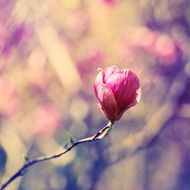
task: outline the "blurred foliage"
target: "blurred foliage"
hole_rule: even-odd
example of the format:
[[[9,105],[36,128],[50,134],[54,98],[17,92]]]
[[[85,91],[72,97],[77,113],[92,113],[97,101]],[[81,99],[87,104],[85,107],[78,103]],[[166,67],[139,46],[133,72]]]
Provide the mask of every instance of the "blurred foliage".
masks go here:
[[[35,166],[21,179],[17,180],[6,189],[67,190],[101,190],[105,189],[114,190],[181,190],[190,189],[190,151],[190,53],[190,2],[186,0],[103,0],[92,1],[82,0],[32,0],[0,0],[0,7],[0,125],[0,181],[4,181],[20,167],[24,161],[24,155],[28,155],[29,159],[43,155],[55,153],[63,149],[64,142],[67,134],[71,133],[74,139],[79,139],[95,133],[106,124],[106,120],[97,107],[93,89],[93,83],[98,67],[104,67],[115,64],[120,68],[128,68],[134,71],[140,77],[142,88],[142,98],[139,104],[127,112],[116,124],[110,135],[103,141],[77,147],[62,158]]]

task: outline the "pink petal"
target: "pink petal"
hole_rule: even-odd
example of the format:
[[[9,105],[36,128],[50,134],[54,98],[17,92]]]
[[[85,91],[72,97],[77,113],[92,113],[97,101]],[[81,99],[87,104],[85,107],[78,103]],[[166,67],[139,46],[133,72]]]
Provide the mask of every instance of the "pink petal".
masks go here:
[[[94,84],[94,90],[97,97],[97,87],[101,84],[103,84],[103,72],[101,68],[98,69],[99,72],[96,77]]]
[[[141,88],[139,88],[136,92],[136,94],[133,98],[132,96],[131,103],[126,107],[124,108],[126,109],[122,109],[121,107],[120,111],[121,109],[120,113],[118,109],[117,115],[118,113],[117,120],[119,120],[124,113],[125,111],[134,106],[140,101],[141,93]]]
[[[135,74],[130,71],[129,71],[126,76],[125,80],[121,82],[122,86],[122,88],[115,93],[115,96],[118,108],[118,118],[121,117],[121,116],[125,111],[131,107],[133,107],[138,102],[139,102],[141,94],[140,83],[138,78]]]
[[[97,86],[97,93],[96,95],[101,105],[101,109],[107,118],[112,121],[115,121],[117,117],[117,106],[115,98],[112,91],[106,84],[102,84],[101,86],[101,84]]]
[[[96,77],[95,82],[95,84],[100,84],[101,83],[102,85],[103,81],[103,72],[101,68],[98,69],[99,72]]]
[[[119,70],[116,65],[112,66],[111,66],[106,69],[103,73],[104,73],[104,79],[103,77],[104,83],[108,84],[107,83],[107,79],[108,81],[110,77],[111,79],[112,75],[113,75],[117,72],[119,71]]]

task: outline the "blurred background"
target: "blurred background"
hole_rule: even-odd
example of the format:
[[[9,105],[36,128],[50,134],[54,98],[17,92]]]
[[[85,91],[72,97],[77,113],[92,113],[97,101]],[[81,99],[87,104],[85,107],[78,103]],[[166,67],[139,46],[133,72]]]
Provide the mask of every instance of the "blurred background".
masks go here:
[[[111,65],[116,65],[120,68],[128,68],[132,70],[139,76],[142,87],[142,97],[140,103],[125,113],[119,122],[115,122],[115,127],[109,136],[100,141],[79,146],[63,157],[32,167],[25,175],[12,183],[7,189],[14,190],[107,190],[190,190],[190,184],[190,52],[190,0],[98,0],[94,1],[84,0],[0,0],[0,159],[0,179],[1,183],[7,180],[24,162],[26,155],[31,159],[41,156],[56,153],[63,150],[69,132],[75,140],[94,134],[105,125],[107,121],[97,107],[97,102],[93,89],[93,83],[99,67],[105,68]]]

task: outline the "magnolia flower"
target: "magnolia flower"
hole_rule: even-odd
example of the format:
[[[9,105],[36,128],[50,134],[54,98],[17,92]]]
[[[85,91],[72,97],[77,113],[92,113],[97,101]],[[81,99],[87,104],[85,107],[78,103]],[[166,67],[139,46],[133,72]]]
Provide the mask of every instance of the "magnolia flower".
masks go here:
[[[98,74],[95,80],[94,87],[95,93],[99,103],[98,105],[106,117],[107,118],[112,122],[113,122],[120,119],[124,112],[131,107],[135,106],[139,101],[140,100],[141,92],[140,83],[138,77],[131,71],[127,69],[120,70],[115,66],[111,66],[104,70],[100,69]]]

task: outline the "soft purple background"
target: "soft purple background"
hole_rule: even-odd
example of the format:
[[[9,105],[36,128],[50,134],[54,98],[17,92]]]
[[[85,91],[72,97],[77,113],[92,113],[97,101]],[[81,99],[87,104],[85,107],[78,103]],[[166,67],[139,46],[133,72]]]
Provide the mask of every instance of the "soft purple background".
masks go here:
[[[125,113],[121,119],[115,123],[115,127],[109,136],[100,142],[82,145],[73,150],[62,158],[35,166],[28,171],[24,177],[17,180],[6,189],[33,190],[155,190],[186,190],[190,189],[190,71],[190,22],[189,15],[190,5],[188,0],[146,0],[98,0],[94,1],[82,0],[45,0],[31,0],[0,0],[0,7],[0,164],[0,181],[4,181],[20,167],[24,161],[24,155],[28,154],[31,159],[38,156],[56,153],[62,150],[68,131],[72,134],[75,140],[95,133],[106,124],[106,120],[97,107],[97,101],[93,91],[93,84],[98,68],[116,65],[120,68],[129,68],[139,75],[142,87],[142,97],[140,103]]]

